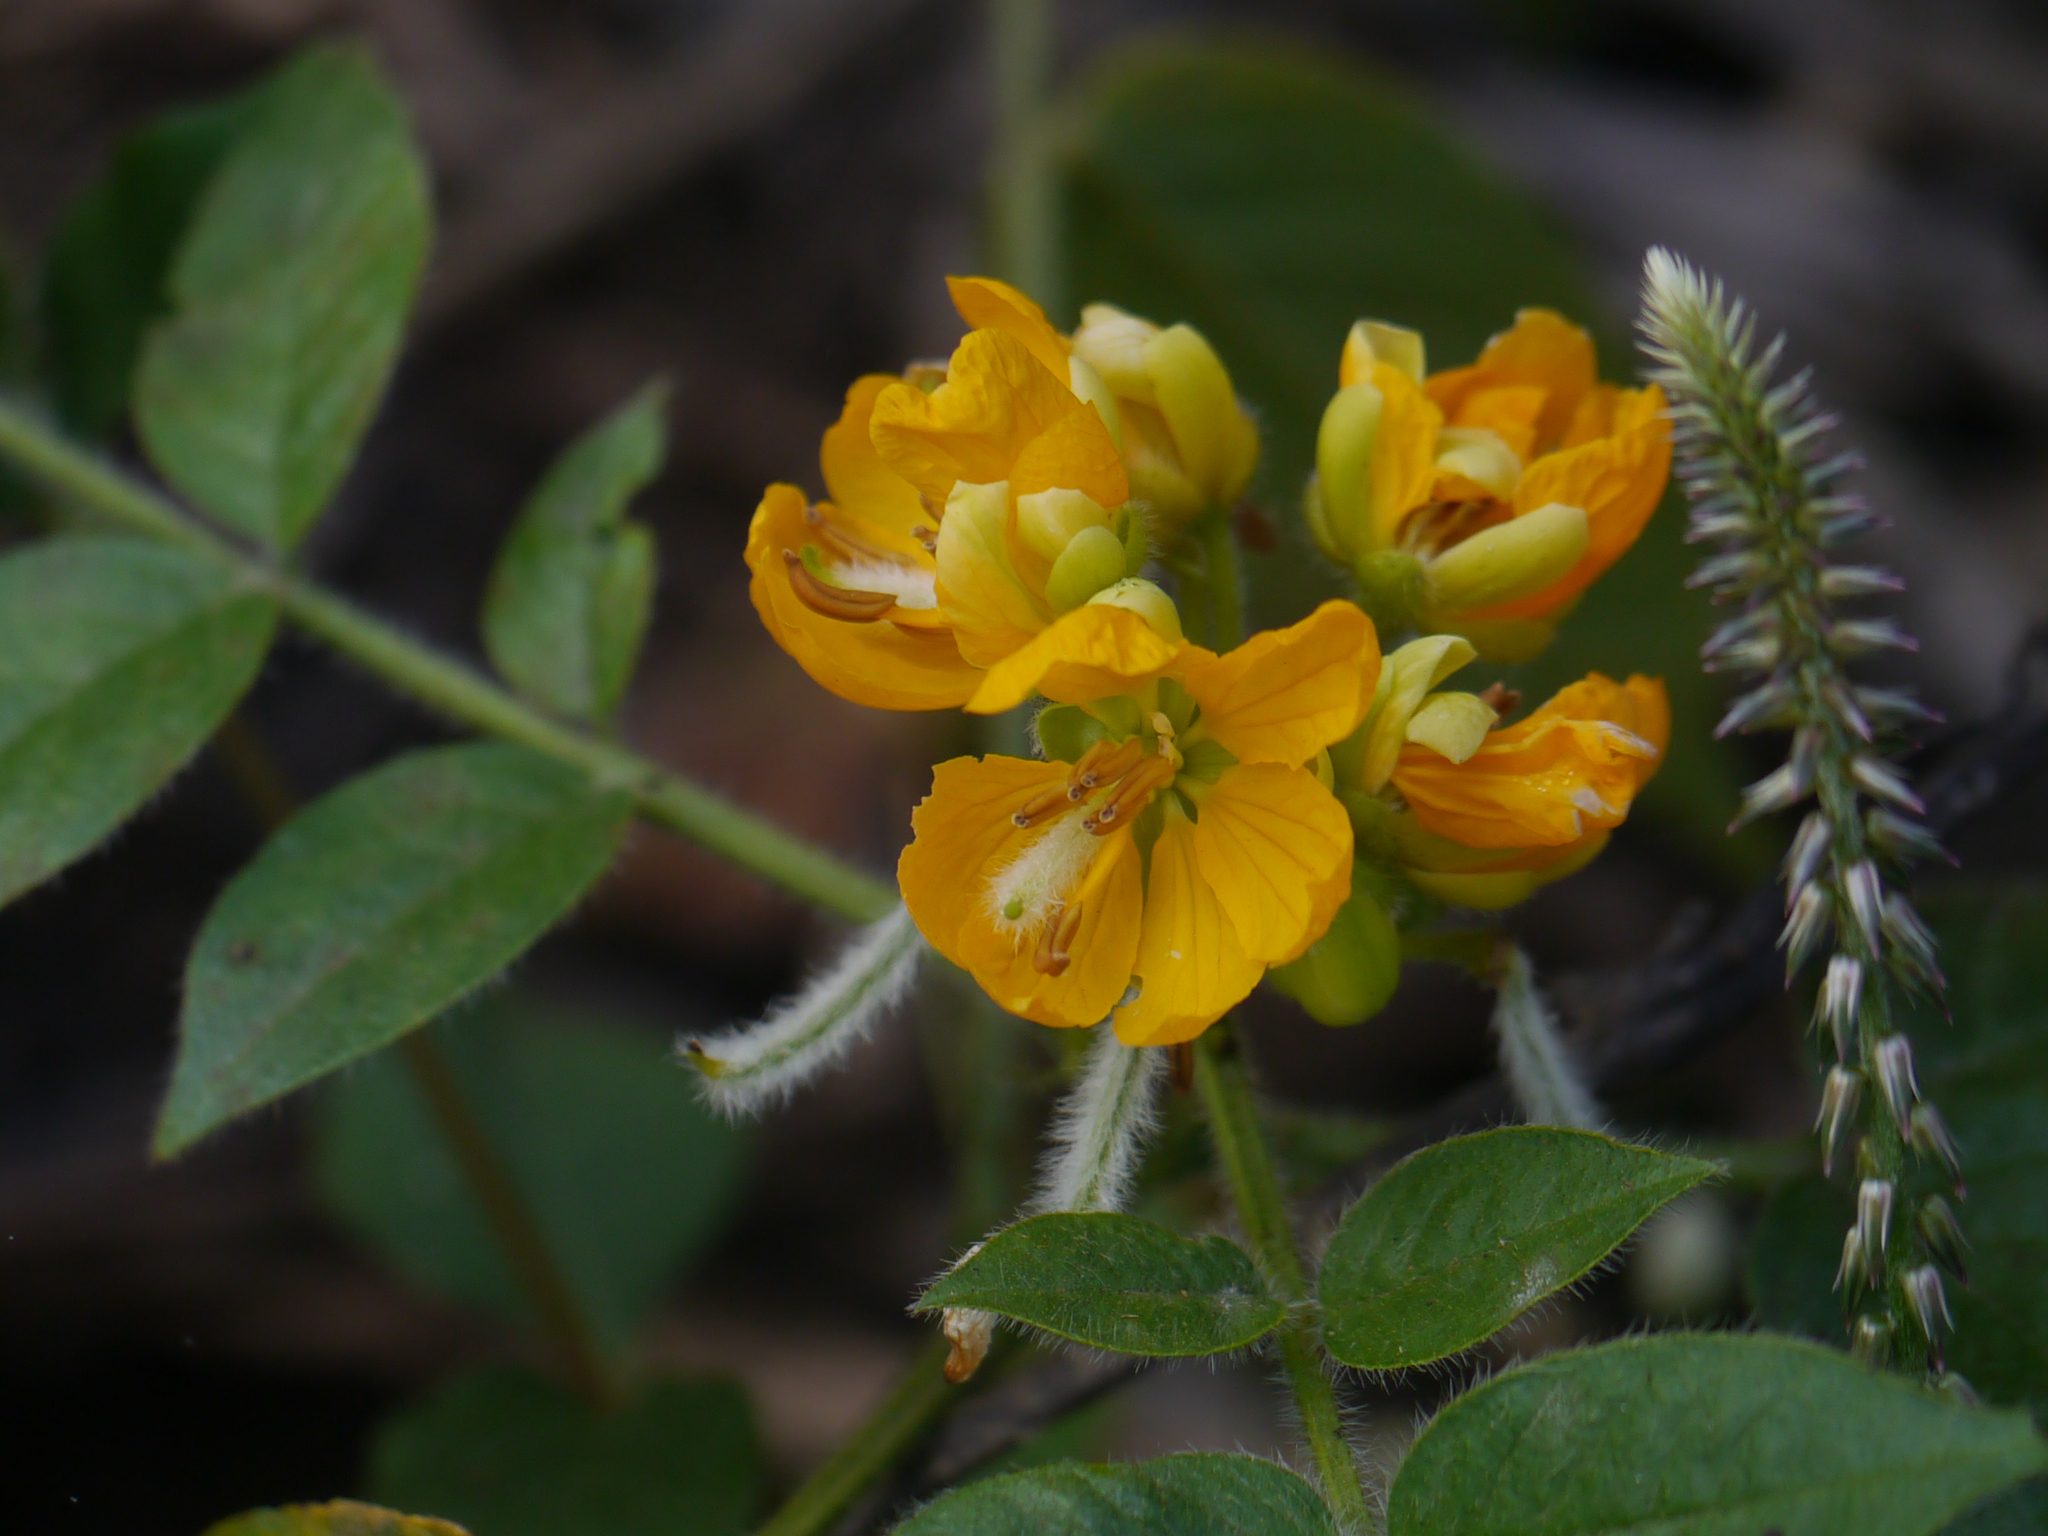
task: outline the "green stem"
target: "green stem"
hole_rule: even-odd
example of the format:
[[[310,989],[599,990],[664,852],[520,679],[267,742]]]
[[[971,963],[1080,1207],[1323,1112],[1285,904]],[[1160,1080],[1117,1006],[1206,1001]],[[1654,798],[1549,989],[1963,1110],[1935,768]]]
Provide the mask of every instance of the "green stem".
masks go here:
[[[1210,1028],[1195,1044],[1196,1082],[1216,1151],[1241,1222],[1264,1274],[1288,1308],[1279,1332],[1280,1355],[1327,1500],[1342,1532],[1357,1533],[1370,1529],[1371,1516],[1354,1457],[1345,1435],[1327,1356],[1284,1202],[1230,1020]]]
[[[1054,38],[1051,0],[989,0],[989,25],[996,122],[989,174],[990,259],[997,274],[1036,299],[1048,312],[1058,313],[1064,297],[1060,292],[1057,194],[1044,103],[1050,86]]]
[[[554,1344],[572,1388],[593,1405],[604,1407],[616,1401],[617,1393],[605,1361],[580,1308],[537,1223],[504,1162],[462,1090],[445,1054],[425,1029],[416,1029],[399,1041],[399,1049],[504,1254],[540,1318],[544,1332]]]
[[[209,529],[158,492],[70,442],[17,406],[0,401],[0,453],[57,492],[135,532],[223,563],[250,585],[272,593],[289,619],[409,697],[473,729],[527,746],[634,794],[640,813],[789,892],[856,922],[883,916],[897,901],[893,887],[632,752],[552,719],[484,676],[310,582],[282,571]]]
[[[856,1433],[807,1478],[760,1529],[756,1536],[814,1536],[825,1529],[868,1484],[885,1474],[897,1459],[934,1423],[956,1392],[941,1374],[949,1348],[941,1338],[926,1347]]]
[[[1211,647],[1220,652],[1242,644],[1245,634],[1242,582],[1238,549],[1229,511],[1217,508],[1202,515],[1195,526],[1203,551],[1204,578],[1211,631]]]

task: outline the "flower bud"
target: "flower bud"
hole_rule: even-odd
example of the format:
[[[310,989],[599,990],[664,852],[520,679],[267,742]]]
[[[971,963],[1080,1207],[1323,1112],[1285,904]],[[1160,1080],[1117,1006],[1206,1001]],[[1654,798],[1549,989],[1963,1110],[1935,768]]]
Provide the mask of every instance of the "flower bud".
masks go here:
[[[1890,1361],[1892,1334],[1891,1324],[1885,1319],[1868,1315],[1857,1317],[1851,1330],[1851,1349],[1856,1358],[1867,1366],[1875,1368],[1886,1366]]]
[[[1405,740],[1428,747],[1452,762],[1464,762],[1476,752],[1499,719],[1497,712],[1477,695],[1458,692],[1443,692],[1429,695],[1410,717],[1405,734]]]
[[[1911,1111],[1919,1095],[1911,1043],[1904,1034],[1895,1034],[1877,1042],[1871,1052],[1871,1069],[1884,1105],[1891,1115],[1902,1139],[1911,1135]]]
[[[1916,1322],[1935,1350],[1935,1359],[1939,1360],[1939,1342],[1953,1328],[1953,1320],[1939,1273],[1933,1265],[1922,1265],[1908,1271],[1899,1279]]]
[[[1833,831],[1832,823],[1823,811],[1815,810],[1805,817],[1793,839],[1782,866],[1788,910],[1815,876],[1831,844]]]
[[[1862,1293],[1869,1267],[1863,1249],[1861,1237],[1862,1228],[1859,1222],[1845,1232],[1841,1254],[1833,1286],[1835,1290],[1842,1291],[1851,1303]]]
[[[1073,539],[1085,529],[1110,530],[1110,513],[1080,491],[1056,488],[1016,497],[1016,533],[1021,542],[1046,561],[1057,561]]]
[[[1113,305],[1098,303],[1083,307],[1082,322],[1072,335],[1073,355],[1091,367],[1118,397],[1156,407],[1157,402],[1146,366],[1146,345],[1157,332],[1158,327]]]
[[[1814,883],[1805,887],[1794,901],[1778,942],[1779,947],[1786,952],[1788,976],[1797,972],[1826,939],[1831,923],[1831,902],[1822,884]]]
[[[1915,1225],[1931,1256],[1948,1269],[1967,1285],[1967,1271],[1964,1256],[1969,1246],[1953,1209],[1944,1197],[1936,1195],[1923,1199],[1915,1215]]]
[[[1839,1059],[1845,1061],[1851,1057],[1863,987],[1864,971],[1863,964],[1852,956],[1838,954],[1830,959],[1820,991],[1817,1012],[1831,1028]]]
[[[1046,581],[1045,597],[1055,614],[1063,614],[1091,600],[1095,595],[1125,579],[1126,553],[1124,545],[1107,526],[1085,528],[1073,537],[1055,561]]]
[[[1843,892],[1865,949],[1875,954],[1878,945],[1884,894],[1882,877],[1873,861],[1867,859],[1856,862],[1843,872],[1842,882]]]
[[[1300,958],[1270,971],[1267,978],[1279,991],[1297,1001],[1315,1019],[1326,1026],[1348,1026],[1369,1020],[1384,1008],[1398,983],[1401,966],[1399,936],[1383,905],[1354,878],[1353,892],[1335,915],[1328,930]]]
[[[1086,601],[1092,604],[1119,607],[1138,613],[1157,632],[1168,640],[1178,641],[1184,638],[1178,611],[1171,597],[1154,583],[1140,578],[1125,578],[1096,593]]]
[[[1873,1286],[1881,1282],[1882,1260],[1888,1246],[1890,1228],[1896,1200],[1896,1186],[1889,1179],[1867,1178],[1859,1184],[1855,1222],[1856,1244],[1868,1268],[1868,1279]]]
[[[1419,331],[1375,320],[1358,320],[1350,329],[1340,359],[1340,383],[1347,384],[1368,377],[1375,363],[1388,363],[1419,384],[1426,375],[1426,353],[1424,339]]]
[[[1822,1162],[1824,1175],[1831,1176],[1833,1161],[1844,1133],[1853,1125],[1862,1092],[1863,1079],[1861,1073],[1842,1064],[1829,1069],[1824,1081],[1820,1107],[1815,1126],[1822,1138]]]
[[[1436,467],[1440,472],[1458,476],[1473,483],[1489,495],[1505,502],[1512,500],[1523,471],[1522,461],[1498,433],[1482,428],[1444,428],[1439,434]]]
[[[1454,635],[1429,635],[1399,647],[1384,659],[1375,700],[1364,727],[1366,738],[1359,788],[1376,794],[1389,780],[1407,738],[1408,724],[1432,688],[1478,656],[1471,642]]]
[[[985,1359],[992,1342],[995,1314],[978,1309],[946,1308],[941,1313],[941,1331],[952,1349],[943,1367],[945,1381],[958,1386],[972,1377]]]
[[[1938,1108],[1930,1103],[1922,1101],[1913,1105],[1908,1120],[1907,1141],[1917,1152],[1938,1162],[1950,1178],[1958,1198],[1962,1198],[1965,1193],[1959,1147]]]
[[[1069,382],[1075,396],[1094,407],[1102,420],[1120,454],[1124,448],[1124,435],[1121,415],[1114,392],[1098,370],[1077,353],[1068,357]]]
[[[1936,941],[1904,894],[1895,892],[1886,897],[1881,920],[1882,933],[1892,943],[1894,956],[1917,978],[1939,990],[1946,985],[1936,958]]]
[[[1539,592],[1558,581],[1576,565],[1588,546],[1589,526],[1586,513],[1579,507],[1554,502],[1475,534],[1440,554],[1428,565],[1428,605],[1432,614],[1451,616],[1498,606]]]
[[[1371,465],[1385,402],[1382,392],[1370,382],[1358,382],[1340,389],[1326,406],[1318,432],[1316,452],[1316,482],[1321,521],[1337,559],[1352,562],[1381,547],[1384,541],[1372,502]]]
[[[1903,775],[1888,761],[1869,754],[1859,754],[1850,763],[1850,776],[1859,788],[1876,799],[1888,802],[1916,815],[1925,815],[1925,805],[1913,792]]]
[[[1170,429],[1184,470],[1209,505],[1228,508],[1242,495],[1256,465],[1259,448],[1257,428],[1237,400],[1228,372],[1206,339],[1184,323],[1162,329],[1146,343],[1144,358],[1158,406]]]

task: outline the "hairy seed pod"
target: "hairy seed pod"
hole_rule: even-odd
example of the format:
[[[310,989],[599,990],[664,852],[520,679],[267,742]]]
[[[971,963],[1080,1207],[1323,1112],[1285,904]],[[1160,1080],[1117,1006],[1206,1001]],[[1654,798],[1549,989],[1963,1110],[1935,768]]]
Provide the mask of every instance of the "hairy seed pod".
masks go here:
[[[1832,902],[1823,885],[1817,882],[1805,886],[1793,904],[1777,944],[1786,952],[1788,978],[1797,972],[1825,941],[1832,921]]]
[[[1824,1176],[1831,1176],[1834,1158],[1845,1133],[1852,1125],[1862,1097],[1863,1074],[1853,1068],[1839,1064],[1829,1069],[1824,1081],[1820,1108],[1815,1127],[1822,1139],[1822,1163]]]
[[[1931,857],[1954,863],[1932,831],[1920,823],[1880,807],[1873,807],[1864,816],[1866,832],[1874,848],[1902,865]]]
[[[1915,1321],[1931,1344],[1937,1345],[1953,1326],[1953,1319],[1946,1298],[1945,1289],[1937,1269],[1931,1264],[1914,1267],[1899,1277]]]
[[[1915,1214],[1915,1226],[1930,1255],[1967,1286],[1968,1281],[1965,1255],[1969,1246],[1953,1208],[1945,1198],[1935,1194],[1922,1200]]]
[[[1889,1363],[1891,1350],[1892,1328],[1888,1320],[1863,1314],[1857,1318],[1851,1330],[1851,1348],[1856,1358],[1867,1366],[1882,1367]]]
[[[1918,816],[1926,813],[1924,804],[1913,792],[1905,779],[1893,765],[1881,758],[1868,754],[1859,754],[1850,763],[1850,776],[1859,788],[1874,798],[1902,808]]]
[[[1843,871],[1841,885],[1848,907],[1865,951],[1874,954],[1878,949],[1884,891],[1882,878],[1875,864],[1868,860],[1861,860]]]
[[[1796,702],[1793,689],[1782,677],[1774,678],[1738,697],[1716,725],[1713,734],[1716,739],[1786,722]]]
[[[1870,1178],[1859,1183],[1854,1231],[1857,1245],[1868,1268],[1867,1277],[1872,1286],[1881,1283],[1884,1256],[1889,1244],[1889,1235],[1896,1199],[1896,1185],[1888,1179]]]
[[[1906,588],[1903,579],[1893,573],[1874,566],[1839,565],[1826,568],[1820,574],[1818,586],[1823,596],[1837,601],[1900,593]]]
[[[1862,1244],[1860,1225],[1852,1225],[1845,1233],[1833,1289],[1844,1293],[1846,1304],[1853,1306],[1862,1293],[1869,1268]]]
[[[1907,1140],[1916,1151],[1940,1164],[1951,1180],[1957,1197],[1962,1199],[1966,1193],[1959,1148],[1944,1118],[1936,1106],[1923,1101],[1913,1105],[1908,1118]]]
[[[1833,824],[1823,811],[1814,810],[1804,818],[1787,852],[1783,866],[1788,911],[1818,871],[1827,853],[1834,834]]]
[[[1936,958],[1936,941],[1904,894],[1894,892],[1886,897],[1881,918],[1882,933],[1893,945],[1895,958],[1905,963],[1910,973],[1940,990],[1946,986]]]
[[[1836,1045],[1838,1059],[1847,1060],[1851,1054],[1863,990],[1864,968],[1862,962],[1847,954],[1836,954],[1829,961],[1819,993],[1817,1011],[1819,1018],[1829,1026]]]

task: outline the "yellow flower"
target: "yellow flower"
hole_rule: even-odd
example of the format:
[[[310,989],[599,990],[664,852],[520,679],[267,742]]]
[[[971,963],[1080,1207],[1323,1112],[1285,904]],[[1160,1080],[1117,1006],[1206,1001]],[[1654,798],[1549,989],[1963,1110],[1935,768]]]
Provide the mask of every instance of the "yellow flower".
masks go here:
[[[1293,628],[1263,633],[1223,656],[1183,642],[1140,679],[1127,675],[1128,646],[1149,629],[1127,610],[1098,605],[1082,610],[1005,675],[1004,688],[1020,697],[1034,689],[1066,704],[1039,717],[1048,761],[966,757],[939,764],[897,869],[909,912],[929,942],[1010,1011],[1052,1026],[1089,1026],[1113,1015],[1119,1038],[1134,1046],[1190,1040],[1250,992],[1268,967],[1297,958],[1323,932],[1350,889],[1353,832],[1343,809],[1311,765],[1359,724],[1373,696],[1381,659],[1370,619],[1350,604],[1328,603]]]
[[[1191,517],[1209,508],[1231,508],[1242,495],[1256,466],[1259,450],[1257,426],[1238,401],[1228,372],[1205,338],[1184,323],[1163,328],[1107,304],[1090,304],[1082,310],[1082,323],[1071,341],[1074,356],[1092,367],[1114,396],[1120,435],[1134,496],[1148,507],[1156,533],[1166,539]]]
[[[1177,616],[1163,591],[1135,579],[1149,548],[1144,520],[1130,504],[1129,480],[1112,431],[1116,403],[1086,364],[1068,359],[1064,342],[1028,298],[990,279],[953,279],[955,303],[973,326],[939,377],[928,367],[901,379],[876,374],[856,381],[820,452],[830,502],[811,505],[795,486],[772,486],[754,516],[747,553],[755,605],[769,631],[818,682],[855,702],[903,710],[968,704],[981,684],[981,672],[1026,645],[1061,617],[1093,601],[1117,605],[1161,625],[1166,643],[1179,640]]]
[[[1340,363],[1340,388],[1326,409],[1318,441],[1318,468],[1304,505],[1312,534],[1325,553],[1355,570],[1382,625],[1462,633],[1497,660],[1523,659],[1543,647],[1563,613],[1634,543],[1663,494],[1670,467],[1670,430],[1660,389],[1624,389],[1599,383],[1588,333],[1549,310],[1528,309],[1471,364],[1424,377],[1422,340],[1413,332],[1368,321],[1353,327]]]
[[[1358,792],[1346,798],[1367,854],[1397,866],[1421,889],[1464,906],[1506,907],[1591,862],[1654,774],[1668,745],[1671,715],[1663,684],[1638,675],[1620,684],[1596,672],[1562,690],[1520,722],[1493,730],[1491,705],[1477,695],[1441,693],[1406,700],[1402,685],[1440,677],[1471,657],[1470,646],[1455,637],[1428,637],[1390,655],[1369,724],[1340,752],[1339,783]]]

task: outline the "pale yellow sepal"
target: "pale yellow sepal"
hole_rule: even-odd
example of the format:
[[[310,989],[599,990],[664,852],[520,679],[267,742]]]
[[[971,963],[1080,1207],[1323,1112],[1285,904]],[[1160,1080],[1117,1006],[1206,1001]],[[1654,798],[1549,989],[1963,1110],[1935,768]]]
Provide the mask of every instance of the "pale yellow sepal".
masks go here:
[[[1483,428],[1445,427],[1439,434],[1436,464],[1440,473],[1460,477],[1488,495],[1506,501],[1512,500],[1523,471],[1522,462],[1505,440],[1497,432]]]
[[[1340,389],[1327,405],[1318,430],[1316,492],[1321,533],[1317,540],[1333,557],[1348,562],[1380,547],[1371,496],[1371,466],[1385,405],[1384,393],[1370,382],[1357,382]]]
[[[1406,741],[1428,747],[1454,763],[1464,762],[1476,752],[1499,719],[1497,712],[1476,695],[1462,692],[1445,692],[1429,695],[1409,718],[1405,733]]]
[[[1553,503],[1475,534],[1440,554],[1428,566],[1428,602],[1431,615],[1460,615],[1505,604],[1548,587],[1574,567],[1587,547],[1590,526],[1583,508]]]
[[[1419,384],[1426,374],[1425,340],[1419,331],[1375,320],[1358,320],[1352,327],[1347,337],[1340,360],[1340,384],[1348,384],[1367,378],[1375,363],[1385,363],[1396,368]]]
[[[1095,592],[1088,600],[1091,605],[1121,608],[1137,614],[1156,632],[1170,641],[1181,642],[1184,637],[1181,619],[1173,599],[1154,582],[1136,577],[1125,577]]]
[[[1145,366],[1157,404],[1170,429],[1184,470],[1209,504],[1226,507],[1235,503],[1249,481],[1258,457],[1258,431],[1238,403],[1229,374],[1210,344],[1194,328],[1178,323],[1160,330],[1144,347]]]
[[[1439,683],[1478,656],[1470,641],[1452,635],[1431,635],[1412,641],[1385,657],[1377,695],[1368,720],[1368,734],[1360,787],[1375,794],[1389,781],[1407,737],[1407,727],[1427,693]]]

